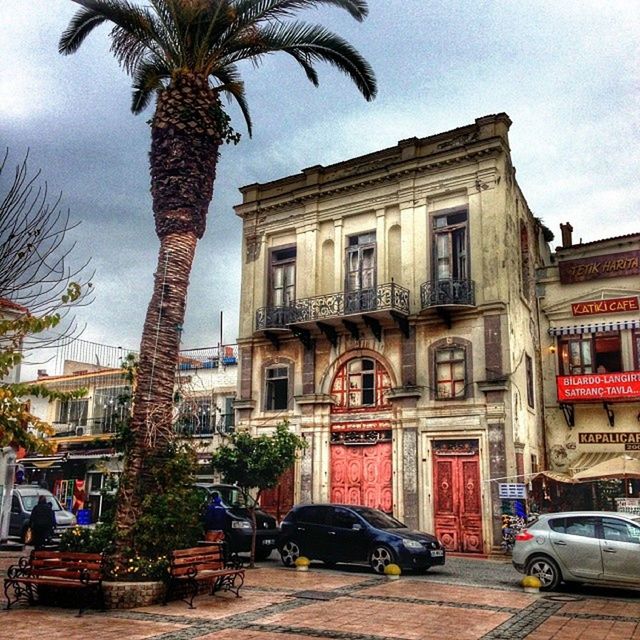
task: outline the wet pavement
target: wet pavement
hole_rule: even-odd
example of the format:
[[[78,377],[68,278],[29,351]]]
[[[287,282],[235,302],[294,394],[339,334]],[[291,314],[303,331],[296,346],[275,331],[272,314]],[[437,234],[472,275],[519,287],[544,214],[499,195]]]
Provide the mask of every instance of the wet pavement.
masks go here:
[[[403,575],[397,582],[375,575],[362,566],[331,569],[313,563],[308,573],[286,569],[273,559],[247,571],[241,599],[231,595],[201,596],[195,599],[196,609],[190,609],[181,601],[127,611],[97,612],[89,611],[79,618],[76,610],[33,606],[0,611],[0,638],[22,638],[26,640],[139,640],[284,640],[307,639],[356,640],[424,640],[442,638],[478,640],[640,640],[640,591],[574,587],[552,594],[525,594],[519,586],[520,576],[505,562],[448,558],[446,567],[436,568],[425,575]],[[16,554],[0,553],[0,574],[4,574],[8,565],[16,561]]]

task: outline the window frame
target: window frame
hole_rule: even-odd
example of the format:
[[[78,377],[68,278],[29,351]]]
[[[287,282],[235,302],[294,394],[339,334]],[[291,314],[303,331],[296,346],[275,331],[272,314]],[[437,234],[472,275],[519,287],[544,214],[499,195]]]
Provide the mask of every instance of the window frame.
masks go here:
[[[264,400],[263,405],[264,411],[274,412],[283,411],[288,411],[290,407],[292,395],[291,391],[292,375],[293,368],[291,363],[285,362],[280,362],[276,363],[270,363],[265,366],[263,370],[263,380]],[[275,401],[276,396],[270,391],[270,387],[274,382],[286,380],[286,399],[285,406],[281,407],[272,406],[271,397]],[[270,378],[268,373],[279,369],[286,370],[286,376],[282,375]]]
[[[431,384],[429,385],[431,399],[438,402],[452,402],[470,399],[474,396],[473,389],[473,380],[472,345],[468,340],[457,337],[450,337],[438,340],[429,346],[429,369]],[[440,396],[438,380],[438,365],[437,354],[446,350],[462,350],[463,354],[463,358],[455,361],[458,362],[463,361],[464,378],[463,391],[461,395],[448,397]]]
[[[469,212],[468,207],[464,206],[432,212],[430,229],[431,235],[431,266],[432,280],[438,281],[457,280],[470,280],[470,254]],[[446,240],[447,256],[446,254],[448,275],[441,276],[439,272],[440,256],[439,252],[440,246],[439,238],[443,236]],[[464,214],[464,220],[460,221],[448,220],[454,217]],[[438,227],[438,221],[443,219],[447,220],[444,225]],[[462,234],[462,243],[457,237]]]
[[[587,333],[559,336],[558,343],[558,369],[561,375],[567,376],[580,375],[587,375],[599,373],[598,368],[603,365],[599,363],[599,354],[608,353],[605,351],[598,351],[597,346],[598,340],[609,340],[618,339],[618,368],[607,368],[606,372],[624,372],[623,351],[623,342],[620,330],[604,332]],[[571,364],[571,344],[588,345],[590,362],[586,365],[584,357],[586,353],[582,346],[579,346],[580,364]]]
[[[525,353],[525,364],[526,386],[527,403],[530,409],[535,409],[535,391],[533,358],[527,353]]]
[[[268,298],[267,302],[268,306],[277,308],[290,306],[295,302],[296,298],[297,260],[297,244],[290,244],[272,248],[269,253],[268,292]],[[276,304],[276,270],[281,268],[283,269],[282,299],[282,304]],[[293,271],[292,282],[288,283],[286,280],[286,268],[292,265]]]

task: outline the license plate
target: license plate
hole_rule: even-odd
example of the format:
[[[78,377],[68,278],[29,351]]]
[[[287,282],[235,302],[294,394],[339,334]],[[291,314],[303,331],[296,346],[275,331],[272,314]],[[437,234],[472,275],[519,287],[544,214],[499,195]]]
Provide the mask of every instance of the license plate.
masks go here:
[[[430,552],[432,557],[441,557],[444,555],[444,551],[442,550],[431,550],[431,552]]]
[[[275,544],[275,540],[273,539],[263,539],[262,541],[262,545],[273,545]]]

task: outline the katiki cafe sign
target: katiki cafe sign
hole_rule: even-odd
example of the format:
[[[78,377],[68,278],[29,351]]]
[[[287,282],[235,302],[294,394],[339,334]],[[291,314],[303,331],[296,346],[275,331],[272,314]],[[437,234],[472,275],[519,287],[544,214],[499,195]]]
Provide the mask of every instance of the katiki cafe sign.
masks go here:
[[[578,302],[571,305],[573,316],[583,316],[614,313],[621,313],[640,310],[640,304],[637,296],[626,297],[607,299],[603,300]]]
[[[558,401],[570,403],[581,402],[604,402],[614,400],[640,400],[640,371],[633,371],[629,372],[592,374],[573,376],[557,376],[557,389]]]

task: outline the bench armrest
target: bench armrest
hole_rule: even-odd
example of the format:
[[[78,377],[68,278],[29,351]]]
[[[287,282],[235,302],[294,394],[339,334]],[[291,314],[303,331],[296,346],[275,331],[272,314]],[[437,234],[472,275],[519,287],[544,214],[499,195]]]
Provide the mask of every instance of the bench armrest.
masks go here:
[[[7,573],[8,578],[13,579],[29,576],[31,572],[31,568],[30,561],[28,557],[21,557],[17,564],[12,565],[8,568]]]

